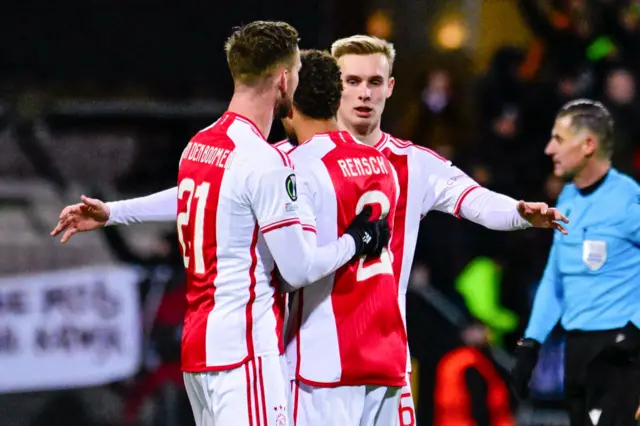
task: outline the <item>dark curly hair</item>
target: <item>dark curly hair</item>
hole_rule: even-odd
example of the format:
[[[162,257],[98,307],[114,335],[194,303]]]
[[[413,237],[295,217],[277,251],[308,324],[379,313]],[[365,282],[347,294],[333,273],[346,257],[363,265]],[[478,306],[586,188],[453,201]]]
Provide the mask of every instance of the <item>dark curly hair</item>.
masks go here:
[[[306,50],[300,53],[302,66],[299,75],[299,84],[294,94],[293,103],[296,109],[309,118],[318,119],[330,119],[336,116],[340,103],[343,88],[340,69],[335,59],[328,53],[317,50]]]
[[[288,67],[292,67],[297,53],[299,37],[297,30],[287,23],[283,22],[263,21],[255,21],[241,27],[236,27],[225,43],[225,50],[230,71],[235,81],[246,84],[252,84],[267,76],[277,65],[284,64]]]

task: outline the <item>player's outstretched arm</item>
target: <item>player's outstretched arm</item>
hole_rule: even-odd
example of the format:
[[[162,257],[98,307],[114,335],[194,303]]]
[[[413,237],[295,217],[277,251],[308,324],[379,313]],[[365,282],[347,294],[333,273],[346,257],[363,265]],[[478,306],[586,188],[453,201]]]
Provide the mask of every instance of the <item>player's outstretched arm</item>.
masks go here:
[[[177,188],[176,187],[147,196],[126,200],[105,203],[100,200],[82,196],[80,203],[65,207],[60,214],[58,223],[51,233],[54,237],[65,231],[60,242],[65,243],[76,233],[90,231],[105,226],[120,224],[126,225],[136,223],[159,221],[175,221],[177,213]]]
[[[554,229],[566,234],[566,229],[561,225],[570,221],[556,209],[549,207],[546,203],[517,201],[510,197],[483,188],[479,188],[469,193],[465,199],[461,201],[459,215],[467,219],[493,230],[516,230],[530,227]]]
[[[460,169],[454,166],[447,160],[427,149],[413,145],[414,153],[410,167],[420,175],[420,181],[426,183],[422,195],[422,216],[426,215],[431,210],[436,210],[469,220],[493,230],[505,231],[523,229],[531,227],[555,229],[567,233],[561,223],[568,223],[568,219],[557,210],[543,203],[535,203],[519,201],[505,195],[491,191],[481,186]]]

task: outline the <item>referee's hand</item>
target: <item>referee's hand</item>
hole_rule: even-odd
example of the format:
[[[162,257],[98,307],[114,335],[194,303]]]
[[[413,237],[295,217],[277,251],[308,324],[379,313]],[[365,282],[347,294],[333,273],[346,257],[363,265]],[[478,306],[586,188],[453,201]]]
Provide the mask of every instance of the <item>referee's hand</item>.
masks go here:
[[[516,356],[516,364],[512,370],[512,378],[514,390],[519,398],[524,399],[529,395],[529,384],[534,369],[537,363],[540,347],[540,343],[533,339],[525,338],[519,341],[515,352]]]

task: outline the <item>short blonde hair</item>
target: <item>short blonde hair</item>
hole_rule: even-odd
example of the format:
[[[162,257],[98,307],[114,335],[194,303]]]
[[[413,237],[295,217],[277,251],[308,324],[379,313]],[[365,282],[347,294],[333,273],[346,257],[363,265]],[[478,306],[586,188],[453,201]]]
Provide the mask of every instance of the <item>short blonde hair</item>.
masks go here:
[[[342,56],[351,54],[358,55],[383,54],[388,59],[389,65],[389,74],[391,75],[396,54],[393,44],[383,39],[377,37],[365,35],[354,35],[349,37],[340,39],[334,42],[331,47],[331,53],[337,60]]]

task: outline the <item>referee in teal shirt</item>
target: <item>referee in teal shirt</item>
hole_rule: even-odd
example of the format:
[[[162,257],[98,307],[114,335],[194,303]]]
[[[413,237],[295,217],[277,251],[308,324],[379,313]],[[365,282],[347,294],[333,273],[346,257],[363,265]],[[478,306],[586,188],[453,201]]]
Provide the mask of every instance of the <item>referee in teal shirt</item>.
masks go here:
[[[640,369],[637,358],[640,347],[640,213],[640,187],[634,180],[612,168],[610,160],[613,147],[614,127],[612,117],[602,104],[588,100],[578,100],[566,104],[557,115],[551,138],[544,152],[553,159],[555,175],[568,181],[558,200],[557,209],[572,221],[567,225],[568,235],[555,234],[547,265],[534,300],[533,310],[524,336],[517,348],[517,362],[513,372],[514,385],[522,398],[526,396],[531,375],[537,361],[539,348],[559,320],[566,332],[564,393],[571,426],[635,426],[634,414],[640,398]]]

